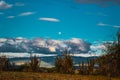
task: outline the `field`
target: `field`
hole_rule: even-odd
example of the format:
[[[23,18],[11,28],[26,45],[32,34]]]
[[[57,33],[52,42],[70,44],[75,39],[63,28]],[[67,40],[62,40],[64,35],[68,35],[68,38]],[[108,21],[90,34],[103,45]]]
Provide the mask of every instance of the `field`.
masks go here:
[[[65,74],[51,73],[40,73],[34,72],[36,73],[32,72],[0,72],[0,80],[120,80],[120,77],[114,78],[107,77],[103,76],[99,76],[87,75],[77,75]]]

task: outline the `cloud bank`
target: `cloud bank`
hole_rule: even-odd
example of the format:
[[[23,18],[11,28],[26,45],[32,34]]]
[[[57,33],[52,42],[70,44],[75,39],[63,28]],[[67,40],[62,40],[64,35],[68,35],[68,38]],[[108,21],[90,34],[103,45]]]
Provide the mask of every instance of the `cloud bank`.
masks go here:
[[[66,48],[70,50],[70,52],[75,53],[88,53],[89,49],[90,51],[90,46],[91,44],[90,43],[78,38],[74,38],[66,40],[62,40],[48,39],[39,38],[33,39],[31,40],[20,37],[16,38],[0,38],[0,52],[21,52],[19,53],[27,52],[42,53],[46,54],[53,53],[58,53],[62,51]]]

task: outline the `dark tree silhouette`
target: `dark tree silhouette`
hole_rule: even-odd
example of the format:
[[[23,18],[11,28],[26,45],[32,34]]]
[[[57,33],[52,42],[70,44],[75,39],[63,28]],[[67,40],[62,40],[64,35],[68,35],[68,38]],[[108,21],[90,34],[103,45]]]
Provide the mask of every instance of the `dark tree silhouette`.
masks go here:
[[[112,76],[116,76],[120,75],[120,32],[118,32],[117,35],[117,40],[113,42],[107,42],[106,45],[107,50],[106,51],[107,54],[100,56],[97,60],[97,61],[99,65],[99,72],[104,75]]]
[[[30,67],[32,71],[38,71],[39,67],[39,61],[37,57],[35,55],[34,57],[30,57],[31,61],[30,63]]]
[[[5,56],[1,56],[0,59],[0,71],[6,71],[10,69],[10,63],[9,59]]]

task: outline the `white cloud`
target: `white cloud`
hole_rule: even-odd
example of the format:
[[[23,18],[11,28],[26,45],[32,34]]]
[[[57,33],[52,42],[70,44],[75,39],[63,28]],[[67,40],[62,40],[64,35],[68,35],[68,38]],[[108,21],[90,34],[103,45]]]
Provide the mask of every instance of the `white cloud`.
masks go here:
[[[82,57],[88,57],[97,56],[101,56],[98,54],[86,54],[82,53],[80,54],[71,54],[71,56]]]
[[[7,9],[12,7],[14,5],[10,4],[9,4],[4,1],[0,1],[0,9]]]
[[[20,14],[18,15],[20,16],[27,16],[35,14],[35,12],[24,12]]]
[[[105,45],[101,44],[102,45],[91,45],[90,48],[96,50],[101,49],[102,50],[106,49]]]
[[[16,5],[14,6],[25,6],[25,4],[23,3],[18,2],[14,4]]]
[[[55,18],[50,18],[42,17],[44,18],[39,18],[39,20],[47,21],[54,22],[60,22],[60,20]]]
[[[108,42],[112,42],[110,41],[94,41],[90,47],[90,51],[88,52],[91,54],[93,54],[102,55],[107,53],[105,52],[107,49],[106,44],[104,43]]]
[[[15,18],[15,16],[9,16],[5,18],[11,19]]]
[[[102,23],[101,21],[99,24],[98,22],[98,26],[110,26],[112,25]]]
[[[78,38],[73,38],[69,41],[76,44],[84,43],[82,42],[84,41]]]
[[[120,26],[116,25],[105,24],[101,22],[96,25],[101,26],[105,27],[103,26],[108,27],[119,28],[120,28]]]
[[[0,43],[2,43],[8,40],[4,38],[0,38]]]
[[[30,54],[28,53],[18,53],[6,52],[2,52],[0,53],[1,55],[0,56],[7,55],[5,56],[11,58],[18,57],[30,57]],[[96,56],[100,56],[100,54],[95,54],[97,55],[93,54],[86,54],[83,53],[79,54],[70,54],[71,56],[82,57],[89,57]],[[38,57],[53,57],[58,55],[56,54],[48,54],[36,53],[32,53],[32,55],[36,55]]]
[[[80,52],[85,53],[86,53],[90,50],[90,46],[91,44],[90,43],[83,40],[79,38],[73,38],[69,40],[66,40],[66,42],[69,48],[71,48],[72,51],[75,51],[75,53],[82,53]]]
[[[31,40],[30,40],[19,37],[15,38],[6,39],[8,40],[4,42],[3,43],[4,39],[1,39],[2,43],[0,43],[0,44],[4,46],[0,46],[0,51],[3,52],[27,52],[31,50],[35,52],[36,53],[46,53],[55,52],[62,51],[66,48],[67,48],[71,49],[69,50],[75,53],[82,53],[80,52],[85,53],[87,53],[90,49],[89,50],[90,45],[89,43],[82,40],[78,38],[66,40],[62,40],[46,39],[39,38]]]
[[[52,46],[50,46],[49,49],[51,52],[56,52],[56,47]]]
[[[11,58],[16,57],[30,57],[30,54],[28,53],[18,53],[6,52],[0,52],[1,55],[0,56],[7,55],[5,56]],[[54,54],[44,54],[36,53],[32,53],[32,55],[36,55],[38,57],[45,57],[48,56],[46,57],[53,56],[58,56]]]

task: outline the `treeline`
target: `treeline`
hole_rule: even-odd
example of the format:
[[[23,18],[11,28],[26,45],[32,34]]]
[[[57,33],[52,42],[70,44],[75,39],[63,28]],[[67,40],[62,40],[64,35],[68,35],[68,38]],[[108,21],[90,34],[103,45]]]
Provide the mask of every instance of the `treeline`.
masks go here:
[[[109,43],[111,42],[107,42],[106,45],[107,48],[106,53],[108,53],[104,55],[99,57],[96,61],[99,65],[99,70],[100,74],[111,76],[120,76],[120,32],[118,32],[117,35],[117,40],[113,42]]]
[[[5,56],[1,56],[0,59],[0,71],[37,71],[37,70],[39,67],[38,62],[39,64],[39,62],[36,56],[32,57],[30,57],[30,61],[31,59],[30,63],[27,63],[23,65],[17,66],[16,66],[14,62],[10,62],[9,58],[8,58]]]
[[[82,74],[86,74],[101,75],[109,76],[111,77],[120,76],[120,32],[118,32],[117,35],[117,40],[113,41],[114,42],[109,42],[105,43],[106,49],[106,54],[105,54],[101,56],[96,59],[91,60],[87,62],[87,64],[86,66],[84,62],[83,61],[81,65],[82,67],[80,69],[80,73]]]
[[[0,57],[0,71],[25,71],[42,72],[54,72],[59,73],[74,74],[74,73],[86,75],[104,75],[112,77],[116,76],[120,76],[120,33],[118,33],[117,36],[117,40],[113,42],[109,43],[111,42],[105,43],[107,50],[106,49],[106,54],[103,55],[96,59],[93,59],[87,62],[81,61],[80,60],[79,67],[77,70],[75,67],[73,62],[74,62],[71,56],[69,51],[67,50],[63,51],[62,55],[57,56],[57,58],[55,60],[55,67],[53,68],[40,68],[40,61],[37,57],[37,56],[30,57],[30,63],[26,63],[26,64],[20,66],[18,70],[17,68],[16,70],[15,65],[16,64],[10,63],[9,59],[4,56]]]

